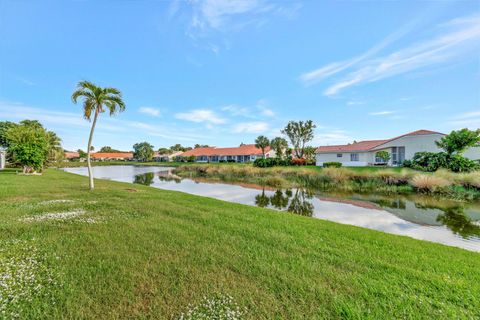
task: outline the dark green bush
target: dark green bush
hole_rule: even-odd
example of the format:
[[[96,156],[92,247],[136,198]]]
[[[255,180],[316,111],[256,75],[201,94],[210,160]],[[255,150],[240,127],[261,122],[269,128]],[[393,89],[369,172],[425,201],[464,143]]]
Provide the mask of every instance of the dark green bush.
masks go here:
[[[323,167],[328,168],[326,167],[331,167],[338,168],[342,167],[342,163],[338,162],[324,162],[323,165]]]
[[[255,160],[253,164],[256,167],[266,167],[281,166],[285,166],[289,165],[289,164],[288,160],[284,160],[279,158],[270,158],[262,159],[264,158],[259,158]]]
[[[429,172],[433,172],[441,168],[445,168],[454,172],[467,172],[472,171],[479,168],[478,164],[474,161],[468,159],[460,155],[450,155],[444,152],[435,153],[433,152],[417,152],[411,160],[406,160],[403,162],[403,166],[417,170],[425,171]]]

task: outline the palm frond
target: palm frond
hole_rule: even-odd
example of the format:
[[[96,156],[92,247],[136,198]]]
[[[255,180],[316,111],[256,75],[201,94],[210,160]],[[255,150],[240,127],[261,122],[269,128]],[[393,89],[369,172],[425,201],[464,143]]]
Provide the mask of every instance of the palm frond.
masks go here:
[[[96,110],[95,109],[96,104],[95,104],[94,100],[86,99],[88,100],[85,100],[83,105],[84,113],[84,117],[85,119],[90,121],[91,117],[92,111]]]
[[[110,95],[105,98],[105,104],[108,108],[110,112],[110,115],[113,115],[117,113],[123,112],[125,109],[125,104],[121,97],[120,96],[116,96]]]

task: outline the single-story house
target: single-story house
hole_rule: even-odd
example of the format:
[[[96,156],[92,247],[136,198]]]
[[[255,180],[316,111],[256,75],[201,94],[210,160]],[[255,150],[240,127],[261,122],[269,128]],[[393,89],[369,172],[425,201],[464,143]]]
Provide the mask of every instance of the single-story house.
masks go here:
[[[107,153],[97,152],[91,154],[91,158],[94,160],[104,161],[113,160],[127,161],[133,160],[133,153],[131,152],[115,152]]]
[[[253,144],[243,144],[238,147],[221,148],[213,147],[196,148],[185,152],[180,155],[184,158],[194,156],[196,162],[239,162],[241,163],[254,161],[258,158],[262,158],[262,150]],[[269,146],[265,150],[265,158],[275,157],[275,153]]]
[[[163,162],[171,162],[176,160],[177,158],[177,157],[181,156],[183,152],[182,151],[178,151],[170,154],[161,154],[158,152],[154,152],[153,159],[154,161]]]
[[[6,164],[6,152],[2,150],[0,150],[0,170],[4,169]]]
[[[340,162],[344,166],[392,165],[392,166],[401,165],[405,159],[412,159],[416,152],[438,152],[443,151],[434,143],[441,139],[445,134],[438,132],[426,130],[419,130],[389,139],[360,141],[344,145],[339,145],[321,146],[316,149],[316,165],[321,166],[326,162]],[[464,156],[472,160],[480,160],[480,148],[471,148],[465,152]],[[375,155],[380,151],[386,151],[390,153],[390,160],[386,163]]]
[[[65,161],[66,160],[70,160],[79,159],[80,157],[79,153],[78,152],[74,152],[66,151],[64,154]]]

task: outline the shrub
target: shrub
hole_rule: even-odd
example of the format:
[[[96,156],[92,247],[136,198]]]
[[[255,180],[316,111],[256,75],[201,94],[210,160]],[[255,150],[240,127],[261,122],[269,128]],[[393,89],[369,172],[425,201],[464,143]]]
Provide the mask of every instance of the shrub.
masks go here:
[[[342,167],[342,163],[338,162],[324,162],[323,165],[324,169],[325,168],[331,167],[338,168]]]
[[[436,171],[441,168],[449,169],[454,172],[469,172],[478,169],[479,165],[474,161],[468,159],[458,154],[450,155],[444,152],[435,153],[433,152],[417,152],[411,160],[405,160],[403,164],[404,167],[408,167],[417,170],[432,172]]]
[[[306,165],[306,160],[303,158],[294,158],[291,160],[291,164],[294,165],[301,166]]]
[[[386,184],[391,185],[403,185],[408,183],[408,175],[404,172],[398,172],[391,170],[381,170],[379,171],[374,173],[374,176],[380,179],[380,180]]]
[[[267,160],[267,159],[262,158],[258,158],[254,161],[253,166],[263,168],[270,167],[271,165]]]
[[[451,185],[449,181],[443,178],[434,175],[426,174],[419,174],[415,175],[411,181],[412,186],[419,191],[424,192],[436,192],[441,190]]]
[[[321,172],[322,172],[322,174],[328,177],[331,181],[340,183],[345,182],[348,180],[352,177],[352,171],[342,168],[324,168]]]

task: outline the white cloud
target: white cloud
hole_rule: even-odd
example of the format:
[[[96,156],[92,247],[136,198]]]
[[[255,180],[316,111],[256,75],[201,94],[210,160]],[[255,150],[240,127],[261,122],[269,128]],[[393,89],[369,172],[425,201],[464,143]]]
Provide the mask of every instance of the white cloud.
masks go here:
[[[139,110],[140,113],[146,114],[157,117],[160,116],[161,112],[158,108],[148,107],[140,107]]]
[[[465,128],[465,127],[469,128],[476,129],[480,128],[480,111],[471,111],[473,112],[468,112],[460,114],[452,118],[452,120],[448,122],[456,128]]]
[[[358,101],[350,100],[352,101],[348,101],[346,104],[349,106],[358,105],[362,105],[367,103],[363,101]]]
[[[327,96],[334,95],[351,86],[372,82],[413,71],[422,68],[446,63],[472,53],[476,54],[480,43],[480,15],[475,15],[452,20],[440,27],[441,34],[433,38],[416,43],[382,57],[373,57],[378,52],[400,36],[395,35],[388,38],[362,55],[346,61],[333,63],[318,69],[305,73],[299,77],[307,85],[334,75],[348,69],[353,69],[329,86],[323,93]],[[405,33],[400,31],[400,35]]]
[[[346,131],[340,130],[323,131],[321,132],[317,130],[314,140],[313,139],[312,144],[316,146],[325,145],[331,145],[346,144],[351,142],[355,139],[349,135]]]
[[[231,104],[233,105],[228,105],[221,108],[222,111],[229,112],[231,115],[236,116],[251,117],[252,115],[250,109],[246,107],[244,107],[237,105]]]
[[[391,115],[397,113],[397,111],[389,110],[385,110],[383,111],[373,112],[369,113],[369,115],[376,116],[382,116]]]
[[[198,109],[188,112],[174,114],[177,119],[199,123],[203,123],[203,122],[207,123],[216,124],[222,124],[226,122],[226,120],[216,115],[212,110],[204,109]]]
[[[269,125],[267,124],[269,123],[257,121],[259,122],[246,122],[237,124],[233,127],[233,131],[236,133],[263,133],[269,130]]]
[[[191,0],[188,6],[180,6],[188,10],[188,14],[191,15],[190,22],[186,34],[194,40],[199,40],[209,36],[213,33],[221,32],[225,35],[229,33],[240,31],[248,27],[259,28],[269,22],[272,17],[281,17],[287,19],[292,19],[296,17],[298,12],[302,6],[297,0],[286,2],[282,2],[266,0]],[[228,49],[231,44],[223,43],[222,45],[209,43],[205,48],[217,53],[222,49]],[[169,7],[169,16],[179,15],[179,6],[176,4]]]

